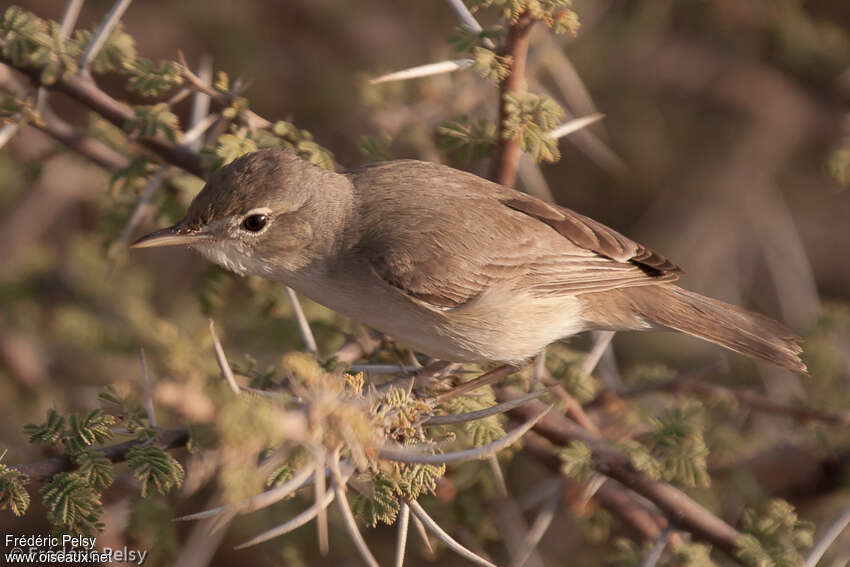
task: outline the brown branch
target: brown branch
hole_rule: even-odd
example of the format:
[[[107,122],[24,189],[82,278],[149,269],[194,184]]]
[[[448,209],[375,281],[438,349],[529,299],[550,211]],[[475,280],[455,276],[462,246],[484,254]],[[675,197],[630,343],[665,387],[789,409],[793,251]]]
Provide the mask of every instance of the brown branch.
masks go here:
[[[678,527],[721,550],[734,560],[740,561],[736,555],[739,532],[678,489],[666,483],[652,479],[635,469],[627,456],[612,448],[609,444],[588,432],[565,417],[551,411],[533,427],[535,431],[558,446],[565,446],[574,441],[584,442],[591,450],[596,471],[615,480],[651,501]],[[541,402],[532,401],[508,412],[516,419],[526,421],[545,408]],[[511,387],[497,386],[495,390],[497,398],[501,403],[519,397],[522,393]]]
[[[31,481],[46,481],[56,474],[71,470],[76,466],[66,454],[56,457],[32,463],[17,465],[11,467],[27,475]],[[175,449],[186,445],[189,440],[189,429],[182,428],[171,430],[163,430],[157,437],[157,443],[164,449]],[[149,441],[132,440],[104,447],[99,449],[112,463],[125,461],[127,453],[136,446],[148,445]]]
[[[615,398],[624,399],[633,398],[651,393],[663,392],[693,396],[706,400],[713,400],[733,397],[739,404],[763,413],[786,416],[801,421],[816,421],[836,425],[850,425],[850,412],[838,410],[822,410],[786,404],[775,401],[764,395],[752,390],[731,388],[717,384],[701,382],[691,378],[674,378],[669,380],[646,385],[614,394]]]
[[[76,131],[72,125],[46,109],[42,111],[43,123],[32,123],[32,125],[79,154],[96,164],[107,169],[116,170],[126,168],[130,162],[128,158],[108,145],[95,138],[85,136]]]
[[[461,384],[450,390],[442,393],[434,397],[435,403],[440,403],[452,398],[456,397],[486,386],[494,384],[515,373],[521,369],[519,367],[511,365],[502,365],[481,375],[474,379]]]
[[[503,54],[511,58],[509,74],[500,84],[499,121],[499,134],[496,151],[493,161],[492,179],[505,186],[514,186],[521,151],[518,141],[505,138],[504,123],[507,117],[507,95],[522,92],[526,87],[525,82],[526,66],[530,31],[535,21],[527,11],[514,22],[510,24]]]
[[[122,129],[135,117],[132,108],[103,91],[89,78],[77,75],[60,76],[52,85],[43,85],[40,81],[41,69],[31,66],[17,66],[0,49],[0,62],[28,76],[34,84],[43,86],[51,90],[61,92],[94,111],[113,124]],[[155,153],[165,161],[199,177],[204,177],[200,153],[158,136],[137,139],[139,143]],[[5,42],[0,38],[0,47],[5,46]]]

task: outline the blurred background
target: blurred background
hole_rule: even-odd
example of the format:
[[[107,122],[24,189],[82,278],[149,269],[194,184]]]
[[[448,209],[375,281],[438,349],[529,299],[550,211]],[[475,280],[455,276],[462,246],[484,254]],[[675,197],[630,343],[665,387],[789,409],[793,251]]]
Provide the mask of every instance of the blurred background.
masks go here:
[[[840,0],[703,0],[575,0],[582,27],[577,37],[553,36],[540,25],[532,37],[527,84],[532,91],[549,93],[573,116],[604,112],[603,121],[560,141],[561,160],[554,164],[522,163],[518,186],[539,195],[549,190],[557,202],[599,220],[670,257],[686,270],[685,287],[774,316],[806,337],[812,377],[800,377],[729,354],[730,370],[705,379],[756,388],[779,400],[850,410],[850,190],[850,3]],[[301,343],[283,295],[263,282],[225,277],[187,250],[135,251],[112,261],[106,255],[135,203],[138,191],[116,191],[108,173],[27,126],[0,151],[0,440],[10,465],[50,456],[27,444],[21,426],[42,420],[48,408],[77,409],[96,406],[96,392],[109,383],[132,390],[140,387],[139,346],[146,348],[153,376],[216,375],[207,328],[207,315],[215,318],[229,354],[238,359],[248,354],[262,367]],[[215,68],[251,82],[245,93],[257,113],[272,120],[286,119],[309,131],[348,168],[384,155],[438,161],[487,176],[487,159],[469,159],[442,149],[439,125],[459,117],[496,119],[497,88],[471,70],[411,81],[369,85],[367,79],[394,70],[459,57],[447,41],[458,21],[446,1],[308,0],[179,1],[149,0],[132,4],[122,20],[145,58],[174,60],[179,49],[193,66],[209,55]],[[842,495],[849,437],[779,419],[747,416],[717,429],[718,437],[736,435],[734,463],[790,445],[808,447],[812,467],[828,452],[833,468],[776,490],[820,524],[849,502]],[[170,564],[193,539],[192,525],[171,525],[171,516],[201,509],[209,492],[186,499],[151,499],[136,507],[131,480],[108,493],[105,541],[131,541],[157,549],[151,564]],[[650,364],[688,371],[718,357],[720,348],[677,335],[618,335],[601,369],[607,381],[625,380]],[[359,565],[346,540],[321,561],[316,556],[312,528],[245,552],[230,549],[274,520],[260,513],[230,528],[210,564]],[[577,565],[599,565],[611,544],[588,537],[584,518],[560,514],[540,547],[545,564],[559,565],[567,552]],[[444,505],[438,492],[434,505],[466,541],[494,550],[494,533],[476,533],[477,518],[487,515],[486,497],[461,513]],[[309,302],[305,304],[325,353],[339,345],[355,324]],[[22,521],[0,513],[3,532],[45,533],[37,503]],[[89,111],[58,94],[50,96],[53,109],[74,124],[90,127]],[[64,2],[24,0],[15,3],[45,18],[60,19]],[[507,469],[511,487],[521,493],[538,474],[527,462]],[[368,534],[379,558],[390,558],[394,529],[383,527]],[[88,0],[78,26],[93,27],[113,3]],[[99,84],[132,102],[117,78],[104,77]],[[146,219],[138,234],[167,222],[163,212]],[[410,564],[428,564],[416,541]],[[199,185],[188,181],[189,190],[176,201],[184,206]],[[463,565],[454,555],[442,553],[440,562]],[[754,474],[756,495],[770,492]],[[587,339],[577,338],[570,346],[583,349]]]

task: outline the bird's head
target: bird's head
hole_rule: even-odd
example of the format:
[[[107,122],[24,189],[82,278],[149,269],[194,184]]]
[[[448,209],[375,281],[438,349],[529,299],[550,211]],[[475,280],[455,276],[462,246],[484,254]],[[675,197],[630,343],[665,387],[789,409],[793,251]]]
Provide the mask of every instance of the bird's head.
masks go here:
[[[234,272],[270,277],[283,272],[294,272],[327,254],[345,221],[351,198],[350,185],[345,177],[320,168],[301,159],[291,150],[271,149],[247,154],[217,171],[191,203],[185,217],[175,225],[151,233],[132,243],[134,248],[182,245],[190,246],[212,261]]]

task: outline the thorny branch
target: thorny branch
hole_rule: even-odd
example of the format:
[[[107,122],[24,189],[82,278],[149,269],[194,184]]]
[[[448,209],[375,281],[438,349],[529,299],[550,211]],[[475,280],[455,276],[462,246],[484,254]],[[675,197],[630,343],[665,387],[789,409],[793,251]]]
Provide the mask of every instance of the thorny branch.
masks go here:
[[[521,150],[518,141],[506,138],[504,130],[504,123],[508,116],[507,107],[507,95],[522,92],[525,88],[525,75],[530,33],[534,21],[529,12],[524,12],[516,21],[511,23],[509,29],[504,51],[506,56],[511,58],[509,75],[500,83],[499,122],[499,129],[500,133],[493,162],[493,180],[505,186],[513,186],[515,179]]]

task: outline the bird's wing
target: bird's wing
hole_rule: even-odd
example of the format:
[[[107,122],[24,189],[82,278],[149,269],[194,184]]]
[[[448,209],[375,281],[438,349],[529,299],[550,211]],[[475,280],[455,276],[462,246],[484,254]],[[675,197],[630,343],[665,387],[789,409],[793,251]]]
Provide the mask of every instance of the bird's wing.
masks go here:
[[[594,220],[564,207],[550,204],[522,193],[517,192],[501,200],[504,205],[540,220],[549,225],[575,245],[620,263],[629,262],[646,268],[650,275],[682,274],[683,270],[665,257]]]
[[[391,207],[394,212],[392,222],[387,218],[369,224],[391,227],[392,234],[375,234],[366,247],[370,265],[376,275],[414,300],[438,308],[456,308],[468,303],[493,288],[521,290],[545,296],[576,294],[671,281],[678,279],[681,269],[662,256],[589,218],[569,210],[460,172],[445,175],[445,168],[413,162],[418,168],[404,170],[407,178],[422,169],[423,181],[441,192],[420,193],[416,215],[411,212],[408,199],[396,207],[383,202],[383,212]],[[373,193],[389,200],[390,188]],[[394,180],[396,186],[404,181]]]

